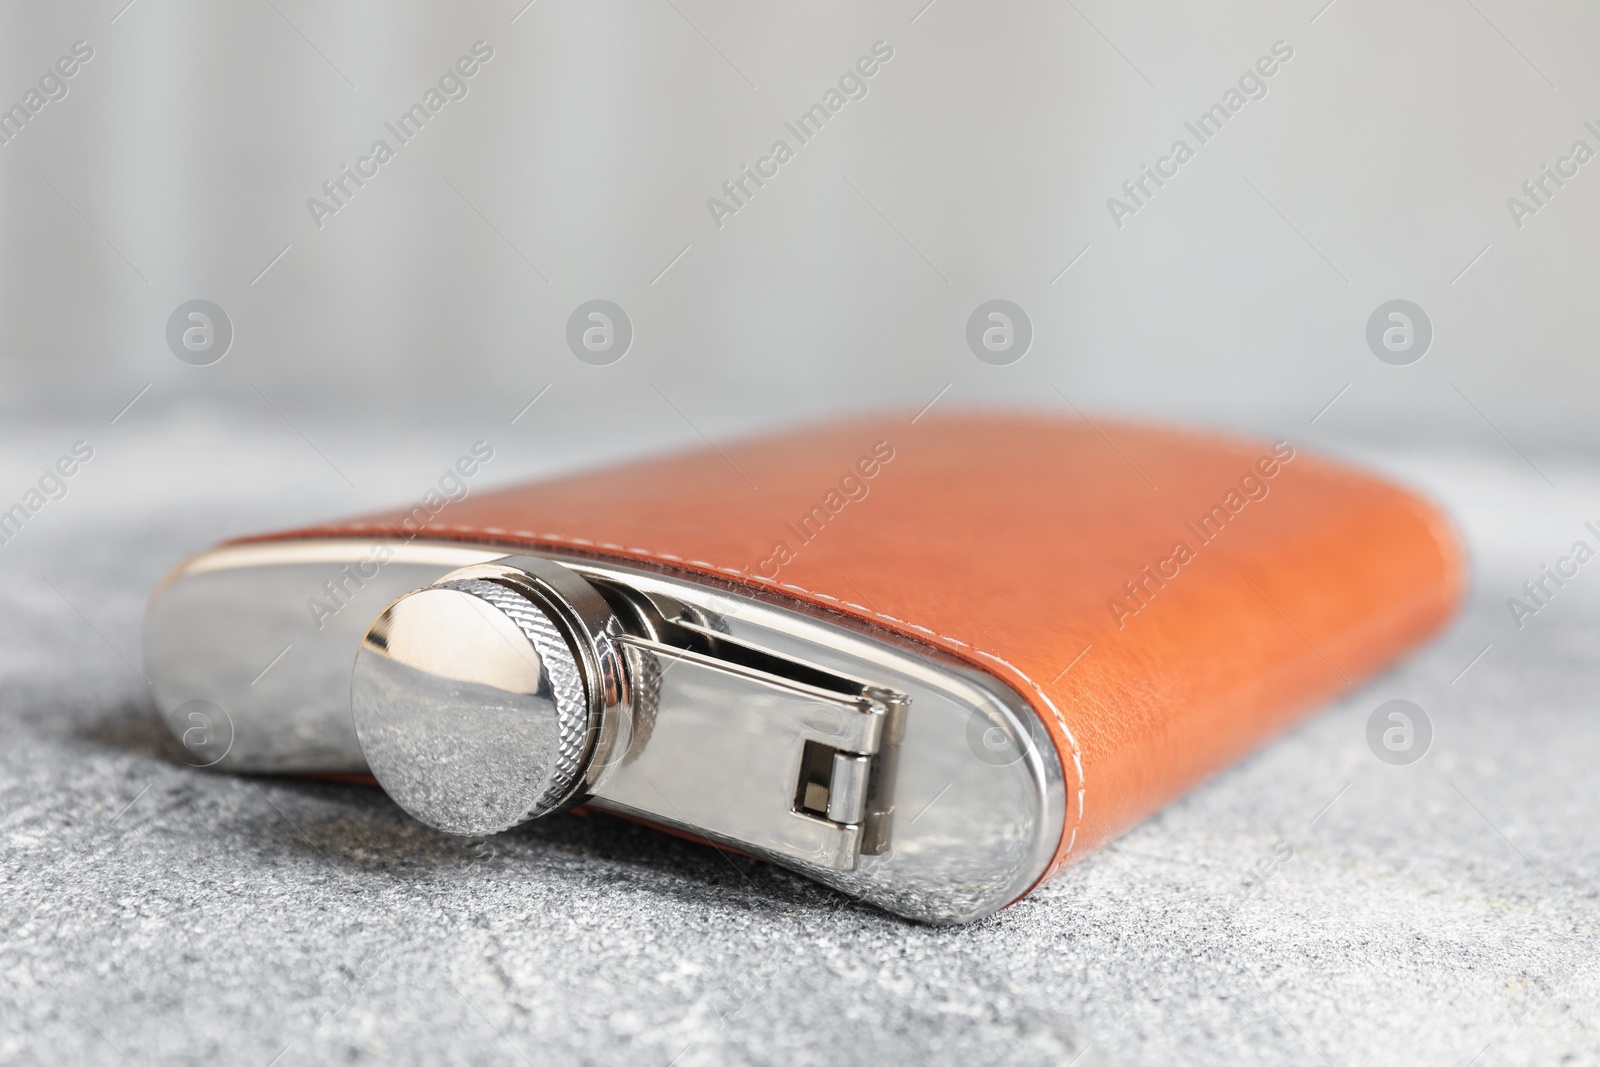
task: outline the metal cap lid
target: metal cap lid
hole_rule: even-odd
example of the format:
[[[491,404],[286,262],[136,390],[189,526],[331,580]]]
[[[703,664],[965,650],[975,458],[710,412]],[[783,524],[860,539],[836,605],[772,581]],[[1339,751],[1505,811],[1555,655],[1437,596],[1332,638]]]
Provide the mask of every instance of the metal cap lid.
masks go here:
[[[614,685],[602,684],[606,671],[586,622],[603,627],[610,614],[594,589],[560,566],[538,560],[540,575],[515,568],[468,568],[397,600],[373,623],[358,653],[352,678],[352,709],[357,735],[370,769],[388,794],[418,820],[446,832],[470,835],[494,834],[563,807],[583,790]],[[567,587],[590,610],[582,612],[540,577]]]

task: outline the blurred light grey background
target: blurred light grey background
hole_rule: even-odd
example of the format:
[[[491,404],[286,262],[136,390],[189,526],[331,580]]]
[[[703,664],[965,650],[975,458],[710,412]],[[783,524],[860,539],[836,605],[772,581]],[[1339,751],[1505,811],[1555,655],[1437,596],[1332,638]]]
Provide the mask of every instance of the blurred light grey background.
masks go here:
[[[1596,664],[1600,585],[1579,577],[1521,628],[1505,603],[1600,519],[1600,371],[1592,325],[1600,266],[1600,164],[1572,146],[1600,151],[1600,7],[1567,0],[1231,0],[1226,3],[680,0],[326,4],[305,0],[0,1],[0,511],[81,440],[94,457],[0,552],[0,1062],[829,1063],[1600,1063]],[[197,773],[162,729],[139,671],[142,610],[167,567],[218,539],[415,499],[476,439],[496,446],[483,486],[849,411],[1010,404],[1073,413],[1254,429],[1357,459],[1432,494],[1458,522],[1474,561],[1471,602],[1438,640],[999,916],[956,932],[909,926],[777,870],[604,819],[551,821],[478,845],[426,831],[371,789]],[[1363,734],[1373,708],[1400,697],[1427,709],[1435,740],[1413,767],[1380,763]],[[1034,333],[1022,359],[994,366],[968,349],[968,317],[990,299],[1020,306]],[[568,348],[569,317],[593,299],[622,307],[634,333],[623,359],[594,366]],[[233,330],[224,358],[193,366],[168,345],[173,312],[196,299],[220,306]],[[1434,336],[1422,358],[1395,366],[1368,344],[1373,311],[1397,299],[1422,308]],[[389,129],[477,44],[491,53],[403,146]],[[320,226],[307,204],[382,138],[397,151]],[[789,128],[876,47],[892,52],[804,145]],[[781,139],[795,151],[730,217],[707,208]],[[1190,128],[1233,90],[1239,107],[1204,145]],[[1148,177],[1181,137],[1195,153],[1158,187]]]
[[[1600,150],[1600,70],[1592,61],[1600,14],[1592,5],[1471,0],[1252,2],[1182,6],[1124,3],[817,2],[801,5],[706,2],[404,4],[73,0],[5,7],[0,18],[0,99],[19,99],[76,40],[89,41],[95,56],[0,154],[0,402],[13,413],[62,408],[109,417],[148,383],[151,408],[188,396],[261,404],[250,384],[301,418],[506,418],[552,382],[545,419],[570,429],[658,415],[665,393],[706,430],[747,424],[769,404],[805,414],[892,403],[1008,401],[1063,406],[1051,382],[1083,408],[1300,429],[1348,384],[1350,388],[1309,432],[1426,430],[1486,442],[1590,438],[1600,382],[1590,321],[1599,272],[1600,167],[1587,166],[1519,230],[1505,202],[1583,138]],[[319,230],[306,205],[479,40],[494,50],[468,87]],[[894,52],[855,100],[720,229],[706,205],[879,40]],[[1279,40],[1294,57],[1137,215],[1115,225],[1106,201],[1157,158]],[[568,313],[594,297],[621,304],[637,331],[627,358],[605,369],[580,364],[563,343]],[[963,343],[967,314],[991,297],[1019,303],[1036,327],[1032,351],[1009,368],[980,364]],[[195,297],[222,305],[237,331],[231,352],[212,368],[181,365],[163,342],[168,314]],[[1427,357],[1409,368],[1380,364],[1363,341],[1368,313],[1395,297],[1423,306],[1437,333]]]

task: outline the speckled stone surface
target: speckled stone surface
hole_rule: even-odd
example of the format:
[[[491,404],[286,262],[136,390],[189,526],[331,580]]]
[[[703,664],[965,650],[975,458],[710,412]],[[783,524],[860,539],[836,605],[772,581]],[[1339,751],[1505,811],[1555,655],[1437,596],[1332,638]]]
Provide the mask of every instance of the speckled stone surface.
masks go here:
[[[781,870],[602,817],[563,817],[481,842],[447,837],[412,822],[374,789],[195,771],[154,714],[138,671],[139,621],[152,586],[174,560],[223,536],[408,497],[460,449],[445,431],[357,465],[358,500],[282,425],[251,426],[202,413],[85,429],[36,421],[3,429],[8,492],[77,438],[99,432],[96,460],[0,554],[6,588],[0,645],[0,1063],[159,1063],[1032,1064],[1600,1063],[1599,721],[1600,564],[1591,565],[1519,631],[1504,600],[1600,518],[1600,464],[1578,456],[1534,456],[1554,490],[1511,453],[1369,448],[1366,456],[1435,493],[1456,513],[1474,553],[1476,587],[1464,617],[1419,656],[1332,706],[1008,911],[963,929],[922,928],[854,903]],[[1423,706],[1436,736],[1420,763],[1390,767],[1367,748],[1366,720],[1379,703],[1399,696]],[[493,475],[501,481],[567,460],[518,458],[509,445]],[[328,431],[316,439],[346,463],[358,447]]]

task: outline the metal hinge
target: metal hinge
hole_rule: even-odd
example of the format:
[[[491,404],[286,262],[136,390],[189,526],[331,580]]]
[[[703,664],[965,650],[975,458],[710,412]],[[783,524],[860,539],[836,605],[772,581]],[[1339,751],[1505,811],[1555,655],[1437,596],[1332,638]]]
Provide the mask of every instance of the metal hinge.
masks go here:
[[[611,585],[602,588],[629,632],[616,638],[628,654],[634,690],[634,735],[611,770],[595,780],[592,803],[660,819],[712,837],[837,870],[853,870],[859,857],[887,851],[892,835],[895,766],[909,700],[904,694],[733,639],[715,629],[702,615],[678,603]]]

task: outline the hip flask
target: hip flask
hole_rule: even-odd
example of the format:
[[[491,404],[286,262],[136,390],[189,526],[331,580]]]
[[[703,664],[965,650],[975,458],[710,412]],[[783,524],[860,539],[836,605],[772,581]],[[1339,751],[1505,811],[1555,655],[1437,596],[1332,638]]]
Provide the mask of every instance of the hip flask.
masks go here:
[[[371,777],[414,818],[449,834],[488,835],[584,805],[755,855],[916,921],[961,924],[995,912],[1331,697],[1380,670],[1448,620],[1462,594],[1462,554],[1448,523],[1419,496],[1353,468],[1277,443],[1154,427],[1007,413],[861,419],[506,490],[468,490],[488,444],[463,457],[456,492],[385,514],[228,542],[179,564],[157,589],[146,616],[145,653],[157,707],[198,764],[230,772]]]

